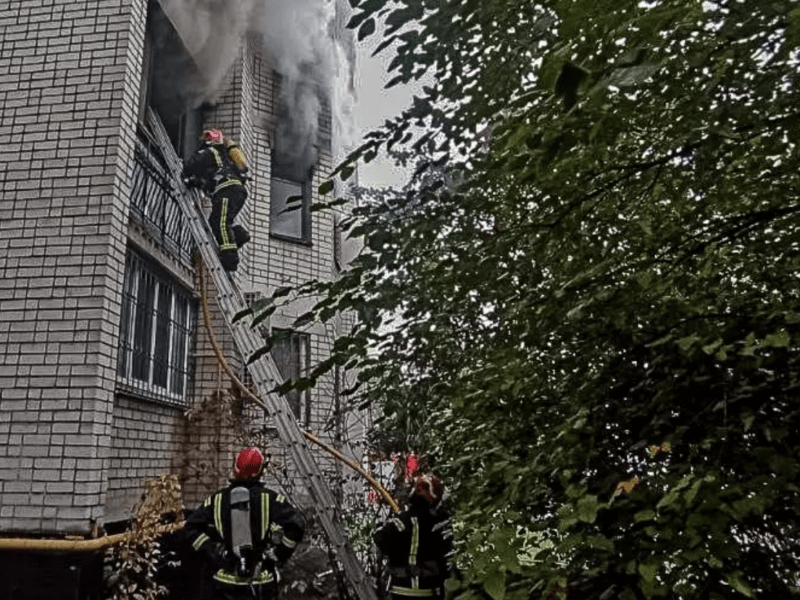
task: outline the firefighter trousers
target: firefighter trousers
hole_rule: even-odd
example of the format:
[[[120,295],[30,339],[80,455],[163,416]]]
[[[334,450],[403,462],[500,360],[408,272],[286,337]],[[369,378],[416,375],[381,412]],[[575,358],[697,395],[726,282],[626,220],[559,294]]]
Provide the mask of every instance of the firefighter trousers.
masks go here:
[[[212,231],[219,245],[219,255],[221,264],[227,272],[237,271],[239,260],[238,250],[250,239],[250,235],[242,225],[234,225],[234,220],[242,209],[247,198],[247,192],[243,185],[231,185],[218,190],[212,197],[212,208],[209,220]]]

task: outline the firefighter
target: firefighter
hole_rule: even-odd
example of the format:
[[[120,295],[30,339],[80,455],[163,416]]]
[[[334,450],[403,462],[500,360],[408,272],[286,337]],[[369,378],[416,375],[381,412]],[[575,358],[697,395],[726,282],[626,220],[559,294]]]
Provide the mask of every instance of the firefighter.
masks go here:
[[[297,511],[287,502],[284,496],[263,486],[260,479],[265,463],[264,456],[258,448],[250,447],[239,452],[235,459],[233,469],[234,477],[228,485],[207,498],[201,506],[187,519],[184,530],[188,542],[194,550],[202,554],[213,571],[214,600],[274,600],[277,596],[277,568],[288,560],[303,537],[304,523]]]
[[[209,219],[210,226],[219,245],[219,255],[222,266],[227,272],[236,272],[239,262],[239,249],[250,239],[250,235],[242,225],[234,225],[234,220],[243,207],[247,198],[246,182],[248,178],[247,162],[243,152],[235,141],[225,138],[219,129],[211,129],[203,132],[201,139],[202,145],[185,163],[182,176],[188,186],[201,188],[212,200],[212,209]]]
[[[427,597],[441,599],[444,595],[444,582],[450,575],[453,546],[452,528],[449,515],[441,505],[444,488],[440,480],[431,473],[415,477],[409,500],[409,507],[398,515],[385,521],[376,531],[373,539],[380,552],[387,558],[390,590],[393,600],[406,600],[410,598]]]

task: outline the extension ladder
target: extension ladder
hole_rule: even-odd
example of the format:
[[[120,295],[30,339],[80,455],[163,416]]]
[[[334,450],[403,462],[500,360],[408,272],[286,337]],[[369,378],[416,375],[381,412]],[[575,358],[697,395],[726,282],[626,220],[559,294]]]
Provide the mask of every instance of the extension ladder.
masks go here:
[[[266,353],[247,366],[252,380],[277,427],[281,441],[288,450],[312,499],[313,508],[342,566],[355,593],[360,600],[377,600],[376,593],[334,513],[335,501],[285,398],[270,392],[282,378],[270,354]],[[148,110],[148,119],[151,130],[173,176],[178,203],[186,219],[193,238],[218,292],[218,303],[241,355],[247,357],[264,346],[264,338],[242,320],[233,323],[233,316],[247,308],[243,295],[221,266],[217,252],[217,245],[207,220],[200,210],[196,197],[200,192],[188,190],[180,177],[182,165],[159,118],[152,110]]]

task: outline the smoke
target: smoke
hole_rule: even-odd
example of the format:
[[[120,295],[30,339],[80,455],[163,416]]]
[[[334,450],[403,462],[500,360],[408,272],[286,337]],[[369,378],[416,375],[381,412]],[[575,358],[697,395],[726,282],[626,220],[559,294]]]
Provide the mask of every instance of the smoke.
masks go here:
[[[201,72],[205,84],[200,93],[201,100],[213,102],[221,91],[226,75],[237,58],[247,35],[254,35],[261,40],[273,68],[280,76],[281,100],[287,111],[279,117],[276,143],[287,146],[278,150],[290,153],[293,161],[305,167],[315,163],[322,109],[321,95],[332,105],[333,151],[336,160],[355,143],[355,127],[353,123],[355,52],[353,33],[345,28],[350,10],[348,0],[159,0]]]

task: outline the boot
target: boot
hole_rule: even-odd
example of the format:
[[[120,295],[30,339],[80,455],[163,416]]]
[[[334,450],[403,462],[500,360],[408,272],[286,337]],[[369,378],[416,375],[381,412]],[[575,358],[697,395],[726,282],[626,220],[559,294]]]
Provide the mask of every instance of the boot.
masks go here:
[[[220,262],[224,270],[228,272],[234,272],[237,270],[239,261],[238,253],[234,250],[227,250],[219,253]]]
[[[232,231],[235,241],[237,248],[240,248],[250,241],[251,237],[248,231],[242,226],[237,224],[232,226]]]

